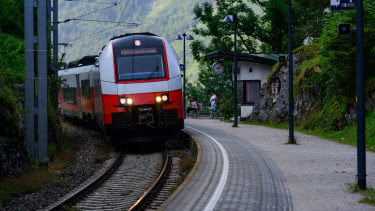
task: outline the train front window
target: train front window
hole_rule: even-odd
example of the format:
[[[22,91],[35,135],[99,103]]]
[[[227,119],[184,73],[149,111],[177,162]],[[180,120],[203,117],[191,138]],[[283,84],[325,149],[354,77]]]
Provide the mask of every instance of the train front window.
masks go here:
[[[116,58],[117,62],[117,72],[119,81],[132,80],[156,79],[165,77],[165,73],[163,63],[163,58],[161,54],[152,54],[150,55],[140,55],[124,56],[120,56]]]

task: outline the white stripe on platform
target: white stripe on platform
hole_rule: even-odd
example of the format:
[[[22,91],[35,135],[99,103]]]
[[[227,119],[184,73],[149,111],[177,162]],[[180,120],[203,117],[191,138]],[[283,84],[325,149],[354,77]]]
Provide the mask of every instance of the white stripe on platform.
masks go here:
[[[203,134],[210,138],[220,149],[223,157],[223,169],[219,183],[214,193],[208,203],[204,209],[204,211],[209,211],[213,210],[217,203],[223,191],[228,176],[229,168],[229,162],[227,153],[223,146],[214,138],[206,133],[199,130],[195,129],[191,127],[185,126],[187,128],[194,130]]]

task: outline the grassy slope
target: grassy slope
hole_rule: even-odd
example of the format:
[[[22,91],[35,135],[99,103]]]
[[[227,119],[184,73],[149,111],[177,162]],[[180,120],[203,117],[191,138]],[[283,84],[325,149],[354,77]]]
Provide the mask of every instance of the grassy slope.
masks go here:
[[[318,136],[325,139],[331,140],[336,142],[353,146],[357,146],[357,127],[356,122],[353,122],[347,126],[343,130],[337,131],[328,131],[317,128],[310,130],[306,130],[299,126],[295,126],[295,130],[306,134],[311,135]],[[366,113],[366,150],[373,152],[375,152],[375,109]],[[280,129],[288,129],[288,123],[277,124],[277,123],[246,122],[245,124],[259,125],[264,126],[272,127]]]

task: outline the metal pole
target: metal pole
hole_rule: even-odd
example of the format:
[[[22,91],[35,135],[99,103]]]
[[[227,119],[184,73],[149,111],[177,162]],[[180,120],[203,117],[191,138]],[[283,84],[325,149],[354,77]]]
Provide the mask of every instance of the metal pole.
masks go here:
[[[357,82],[356,80],[357,92],[357,145],[358,179],[358,185],[360,189],[366,189],[366,162],[365,139],[365,110],[364,77],[364,67],[363,69],[364,63],[364,37],[363,14],[363,0],[357,0],[357,15],[356,19],[357,33],[357,51],[356,70],[357,68],[356,74]]]
[[[38,42],[38,90],[38,158],[40,163],[46,163],[48,159],[47,158],[48,134],[47,99],[47,89],[48,91],[47,82],[47,55],[48,57],[47,50],[47,1],[39,1],[38,4],[37,22]]]
[[[294,129],[293,110],[293,62],[292,43],[292,9],[291,0],[289,0],[288,3],[288,24],[289,44],[289,138],[288,143],[295,143],[294,134]]]
[[[186,33],[183,33],[183,38],[184,36],[183,43],[183,105],[184,113],[183,111],[184,117],[185,120],[186,118],[186,113],[185,115],[186,109],[186,69],[185,64],[186,66],[185,61],[185,43]]]
[[[56,79],[57,77],[57,72],[58,54],[58,0],[53,0],[53,64],[55,68],[55,73],[54,75]]]
[[[237,22],[237,15],[235,14],[233,15],[234,27],[234,72],[233,70],[234,76],[234,122],[233,127],[238,127],[238,121],[237,106],[238,102],[237,95],[237,45],[236,41],[237,27],[236,28]]]
[[[34,126],[35,114],[34,107],[34,103],[35,93],[34,95],[35,88],[35,84],[34,80],[35,76],[34,69],[34,6],[33,1],[24,1],[24,29],[25,51],[25,109],[28,111],[25,115],[25,144],[28,151],[30,155],[30,159],[34,160],[35,147],[34,140],[35,139],[34,134],[35,129]]]

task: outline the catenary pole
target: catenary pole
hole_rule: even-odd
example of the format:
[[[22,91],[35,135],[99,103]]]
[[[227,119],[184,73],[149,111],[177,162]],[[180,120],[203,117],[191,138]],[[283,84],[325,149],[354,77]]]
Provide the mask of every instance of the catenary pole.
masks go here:
[[[24,1],[24,23],[25,57],[25,108],[27,112],[25,115],[25,144],[30,156],[30,160],[34,160],[35,154],[35,149],[34,138],[35,140],[34,131],[35,130],[34,123],[35,119],[34,102],[35,95],[34,93],[35,87],[34,58],[34,1]]]
[[[38,49],[37,52],[38,66],[37,64],[38,74],[38,159],[40,163],[45,163],[48,161],[47,157],[47,151],[48,145],[47,141],[48,137],[48,132],[47,103],[47,89],[48,91],[47,82],[47,64],[48,60],[47,58],[48,54],[47,43],[47,1],[38,1],[37,14]]]
[[[360,189],[366,189],[366,163],[365,140],[365,105],[364,82],[364,37],[363,14],[363,0],[356,0],[357,12],[356,22],[357,30],[357,50],[356,69],[357,107],[357,145],[358,179],[358,185]]]

